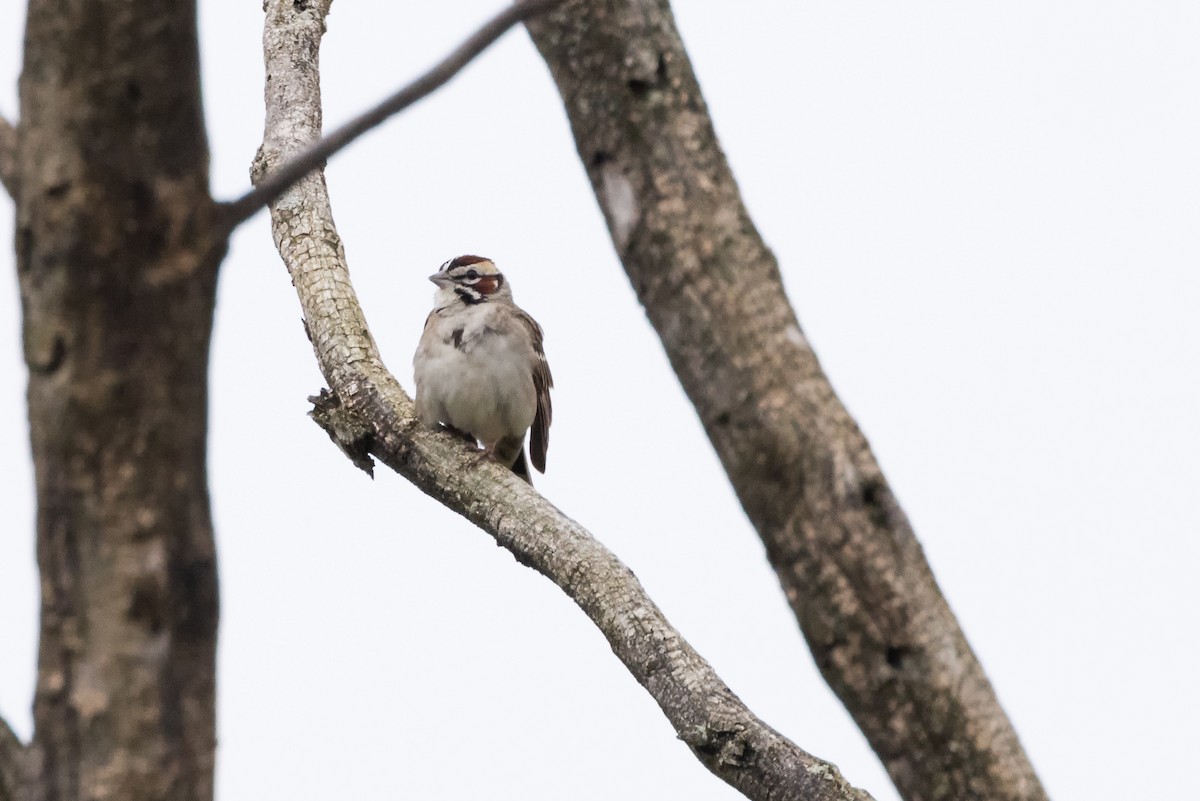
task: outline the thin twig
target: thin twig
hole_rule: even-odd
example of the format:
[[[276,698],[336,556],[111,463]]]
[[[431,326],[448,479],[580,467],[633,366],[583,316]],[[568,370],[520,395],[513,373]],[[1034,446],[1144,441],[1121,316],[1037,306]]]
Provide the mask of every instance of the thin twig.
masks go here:
[[[16,190],[17,164],[16,160],[17,134],[16,128],[4,117],[0,114],[0,185],[3,185],[10,195],[15,197]]]
[[[271,172],[251,190],[236,200],[223,204],[226,229],[231,231],[277,198],[305,175],[324,164],[326,160],[362,135],[440,88],[512,27],[554,7],[563,0],[527,0],[508,7],[488,22],[449,55],[428,71],[377,105],[311,145],[279,168]]]

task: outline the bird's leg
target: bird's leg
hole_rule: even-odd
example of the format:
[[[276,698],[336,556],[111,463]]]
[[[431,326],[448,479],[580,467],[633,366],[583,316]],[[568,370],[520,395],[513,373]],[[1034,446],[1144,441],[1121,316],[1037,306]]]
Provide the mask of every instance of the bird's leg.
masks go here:
[[[524,433],[517,437],[503,437],[492,443],[481,441],[482,448],[477,455],[475,463],[479,464],[490,459],[512,470],[515,460],[523,453]]]
[[[476,463],[482,463],[489,459],[496,460],[495,445],[490,446],[485,444],[476,456]]]
[[[444,431],[464,440],[471,443],[474,447],[478,448],[478,442],[474,436],[466,432],[444,423],[439,424]]]
[[[494,443],[484,443],[484,456],[491,456],[502,465],[511,469],[519,456],[523,453],[524,437],[524,431],[519,435],[502,437]]]

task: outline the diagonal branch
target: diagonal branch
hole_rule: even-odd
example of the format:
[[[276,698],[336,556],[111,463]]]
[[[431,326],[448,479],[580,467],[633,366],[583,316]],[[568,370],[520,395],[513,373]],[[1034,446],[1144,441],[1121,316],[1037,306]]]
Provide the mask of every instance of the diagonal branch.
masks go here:
[[[17,163],[16,153],[17,143],[17,130],[5,117],[0,116],[0,182],[10,195],[15,197],[16,191]]]
[[[483,464],[458,439],[423,428],[416,422],[412,402],[382,364],[350,282],[345,259],[332,218],[323,176],[319,171],[307,175],[272,205],[272,233],[298,294],[319,365],[334,394],[319,401],[324,416],[335,403],[344,423],[336,429],[353,432],[352,451],[364,448],[433,497],[487,531],[521,562],[547,576],[577,603],[602,632],[617,655],[660,706],[680,737],[708,769],[752,799],[837,800],[870,798],[847,783],[835,767],[808,754],[754,716],[670,624],[646,594],[632,573],[593,537],[510,472],[491,463]],[[302,15],[291,0],[269,0],[264,40],[267,73],[271,78],[264,143],[253,169],[257,177],[269,176],[271,165],[284,162],[318,135],[320,114],[316,54],[330,0],[318,0]],[[344,425],[347,416],[357,420],[359,425]]]
[[[223,204],[225,223],[229,232],[268,205],[305,175],[323,166],[326,160],[367,132],[440,88],[512,27],[550,9],[563,0],[526,0],[508,7],[488,22],[433,68],[377,105],[297,153],[287,162],[255,184],[254,188],[236,200]]]
[[[718,141],[667,0],[588,0],[565,5],[527,25],[560,90],[583,163],[607,220],[615,248],[749,516],[757,529],[818,665],[879,755],[901,794],[911,801],[981,798],[1010,801],[1045,799],[1045,792],[933,576],[909,524],[859,429],[837,397],[801,330],[782,284],[777,263],[752,223]]]

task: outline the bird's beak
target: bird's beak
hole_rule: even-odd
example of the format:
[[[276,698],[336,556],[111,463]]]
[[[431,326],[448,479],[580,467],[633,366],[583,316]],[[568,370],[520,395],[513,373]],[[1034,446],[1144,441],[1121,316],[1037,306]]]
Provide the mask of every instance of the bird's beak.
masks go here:
[[[443,274],[439,272],[429,276],[429,280],[434,283],[440,288],[448,287],[454,283],[454,282]]]

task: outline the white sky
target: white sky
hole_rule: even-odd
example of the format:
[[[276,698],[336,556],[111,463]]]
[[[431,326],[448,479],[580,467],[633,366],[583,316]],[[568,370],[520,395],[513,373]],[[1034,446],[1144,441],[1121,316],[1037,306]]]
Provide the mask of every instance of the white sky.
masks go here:
[[[1200,545],[1200,380],[1200,6],[1185,2],[843,3],[678,2],[676,13],[720,134],[754,217],[777,256],[804,328],[841,396],[865,430],[1053,799],[1187,797],[1195,786]],[[560,592],[468,525],[384,470],[373,483],[351,467],[304,414],[320,380],[291,287],[261,216],[238,232],[222,274],[213,359],[211,479],[221,559],[219,799],[259,798],[728,799],[739,797],[700,767],[593,628]],[[467,251],[492,256],[511,279],[518,301],[541,321],[557,385],[549,471],[537,487],[627,561],[671,619],[757,714],[882,800],[896,797],[878,763],[817,674],[762,552],[615,259],[545,67],[518,30],[433,98],[335,158],[327,175],[356,285],[388,363],[411,389],[410,357],[432,296],[426,277],[441,261]],[[1,198],[0,219],[0,474],[5,522],[0,547],[0,711],[27,736],[36,640],[31,488],[9,200]],[[336,3],[322,54],[327,123],[337,124],[424,69],[499,7],[495,1],[449,4]],[[216,195],[240,194],[262,129],[261,5],[243,0],[202,1],[205,91]],[[15,0],[0,9],[0,110],[14,116],[21,29]]]

